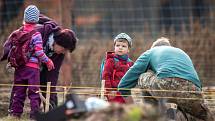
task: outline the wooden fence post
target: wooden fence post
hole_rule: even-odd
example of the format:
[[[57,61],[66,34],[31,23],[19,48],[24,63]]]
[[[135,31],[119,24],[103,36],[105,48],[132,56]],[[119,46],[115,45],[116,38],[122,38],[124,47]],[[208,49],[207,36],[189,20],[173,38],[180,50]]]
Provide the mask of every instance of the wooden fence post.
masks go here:
[[[105,80],[102,80],[100,93],[100,98],[104,100],[105,100],[104,94],[105,90]]]
[[[50,100],[50,94],[51,82],[47,82],[46,96],[46,101],[45,108],[45,112],[48,112],[49,110],[49,106],[50,102],[49,104]]]
[[[64,91],[63,96],[63,102],[67,101],[66,100],[67,91],[67,87],[63,87]]]

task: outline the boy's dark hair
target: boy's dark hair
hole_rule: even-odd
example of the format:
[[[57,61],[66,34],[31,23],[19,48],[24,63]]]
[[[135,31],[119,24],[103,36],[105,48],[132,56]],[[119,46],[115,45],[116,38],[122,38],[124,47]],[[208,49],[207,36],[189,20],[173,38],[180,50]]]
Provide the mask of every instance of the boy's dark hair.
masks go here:
[[[128,41],[128,40],[121,38],[114,41],[114,47],[117,41],[118,42],[124,42],[122,43],[127,42],[129,48],[131,48],[131,46]]]
[[[58,34],[56,34],[54,35],[54,39],[56,43],[57,44],[67,49],[71,52],[73,52],[76,46],[77,40],[77,39],[74,32],[72,30],[66,29],[61,30]]]

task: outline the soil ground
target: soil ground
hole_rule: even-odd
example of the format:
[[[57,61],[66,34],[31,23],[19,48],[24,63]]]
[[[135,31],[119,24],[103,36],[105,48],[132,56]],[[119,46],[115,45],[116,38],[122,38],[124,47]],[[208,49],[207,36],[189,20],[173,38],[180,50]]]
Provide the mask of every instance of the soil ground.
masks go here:
[[[13,121],[15,120],[10,118],[12,117],[7,117],[8,112],[7,108],[8,109],[10,93],[10,88],[2,88],[1,86],[0,90],[1,94],[0,95],[0,121]],[[87,89],[83,90],[78,89],[80,90],[75,90],[72,92],[76,93],[80,93],[79,97],[83,100],[90,96],[96,96],[94,95],[89,95],[91,91],[92,93],[92,94],[98,91],[99,90]],[[208,99],[212,99],[213,100],[206,101],[211,111],[215,114],[215,96],[214,91],[215,93],[214,89],[213,91],[204,97]],[[24,117],[23,115],[22,121],[24,121],[28,119],[28,113],[25,112],[29,112],[29,101],[27,98],[25,105],[26,103],[24,110]],[[88,114],[84,117],[86,118],[90,121],[89,119],[94,119],[96,118],[94,117],[99,115],[97,111],[95,114]],[[110,113],[110,110],[101,112],[100,113],[104,115],[107,113],[107,116],[103,116],[103,118],[106,117],[107,118],[108,116],[115,115],[115,114]],[[141,104],[141,100],[140,98],[134,97],[134,100],[136,104]],[[59,99],[59,101],[62,105],[63,101],[63,97],[62,93],[58,95]],[[123,107],[119,107],[115,108],[117,110]],[[102,118],[102,117],[97,117],[96,119]],[[127,110],[127,107],[123,108],[126,110]],[[178,116],[182,115],[183,114],[178,114]],[[88,95],[83,95],[87,93]],[[208,88],[204,88],[207,89],[208,91]],[[136,95],[138,95],[137,93]],[[81,120],[83,120],[82,118]],[[77,121],[79,121],[78,119]]]

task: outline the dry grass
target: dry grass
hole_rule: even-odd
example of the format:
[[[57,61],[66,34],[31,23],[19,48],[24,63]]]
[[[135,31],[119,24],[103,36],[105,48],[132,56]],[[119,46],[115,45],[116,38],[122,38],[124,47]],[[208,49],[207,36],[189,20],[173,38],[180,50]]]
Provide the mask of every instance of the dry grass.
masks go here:
[[[104,56],[106,51],[109,51],[113,50],[112,47],[113,42],[110,40],[102,42],[98,40],[88,40],[87,42],[83,42],[79,43],[76,50],[71,54],[72,56],[72,60],[71,64],[72,68],[72,76],[73,84],[76,85],[91,85],[95,86],[99,85],[99,69],[101,61]],[[208,85],[213,84],[215,69],[215,53],[213,53],[215,46],[214,36],[211,32],[206,32],[199,35],[188,36],[184,38],[176,37],[170,37],[173,41],[173,45],[182,49],[189,54],[192,59],[200,77],[202,79],[204,86]],[[131,48],[130,56],[132,60],[136,60],[139,55],[143,52],[148,49],[151,44],[153,40],[153,39],[146,40],[137,37],[139,36],[137,35],[134,41],[134,45],[132,49]],[[6,63],[5,62],[0,64],[0,73],[1,77],[0,81],[8,84],[8,80],[12,80],[12,76],[7,73],[6,72],[4,66],[5,68]]]
[[[9,90],[7,89],[4,90],[8,90],[0,96],[0,107],[2,110],[0,112],[0,117],[3,117],[0,120],[1,121],[25,121],[29,120],[29,101],[26,101],[25,106],[24,113],[21,119],[17,119],[13,117],[9,116],[6,115],[7,111],[9,99],[8,97],[9,95]],[[102,112],[90,113],[89,115],[81,117],[78,121],[82,121],[88,119],[95,118],[97,119],[105,117],[107,118],[115,115],[116,114],[112,113],[105,111],[107,112]],[[135,107],[143,105],[143,109],[147,108],[145,107],[144,106],[142,100],[138,96],[141,96],[140,91],[137,91],[137,88],[136,88],[132,90],[132,94],[134,95],[135,94],[136,96],[133,96],[135,102],[136,105],[133,105],[133,107]],[[84,90],[82,89],[76,89],[78,90],[73,90],[73,93],[92,93],[100,91],[98,90],[92,89],[88,89]],[[206,102],[213,113],[215,113],[214,106],[215,102],[213,101],[206,101]],[[83,100],[93,95],[79,95],[79,97]],[[207,91],[213,91],[215,90],[210,87],[205,87],[204,90]],[[213,95],[209,95],[206,97],[204,98],[211,99],[215,99],[214,94]],[[59,102],[62,103],[62,95],[58,95],[59,99]],[[102,117],[94,117],[99,113],[100,113],[104,116]],[[124,106],[126,107],[122,107],[123,109],[128,107]],[[149,109],[145,110],[142,111],[148,111]],[[144,113],[142,114],[146,115],[146,113]],[[152,109],[151,109],[149,110],[154,110]],[[147,116],[149,116],[148,113]],[[117,117],[114,118],[117,119]],[[2,89],[1,91],[3,91]],[[94,94],[93,96],[95,96]],[[4,106],[3,104],[4,102]],[[122,114],[121,116],[123,116]],[[113,119],[112,117],[111,119]],[[178,117],[178,114],[177,115]],[[180,115],[179,116],[180,118]]]
[[[212,31],[206,29],[202,29],[201,32],[192,32],[194,33],[183,32],[187,34],[175,35],[164,35],[172,40],[173,45],[182,49],[189,54],[200,77],[203,83],[203,87],[204,86],[212,85],[215,77],[214,72],[215,74],[215,53],[213,52],[215,47],[215,42],[214,40],[215,36]],[[100,40],[89,40],[79,43],[77,48],[72,55],[72,75],[74,82],[73,84],[78,85],[99,85],[99,69],[100,63],[105,54],[106,50],[107,51],[113,50],[112,46],[113,42],[112,40],[107,40],[103,42]],[[140,54],[149,48],[152,43],[155,39],[146,36],[147,40],[142,37],[140,33],[135,33],[134,40],[134,45],[130,53],[130,57],[135,61]]]
[[[213,52],[215,47],[215,43],[214,39],[215,37],[214,33],[213,26],[207,26],[207,28],[202,27],[198,22],[192,25],[193,29],[187,30],[183,28],[181,32],[175,32],[172,28],[168,31],[163,30],[159,33],[157,33],[157,37],[164,36],[169,37],[172,41],[173,45],[182,49],[189,54],[192,59],[200,77],[203,82],[205,86],[213,84],[215,76],[215,53]],[[75,51],[71,54],[72,56],[72,60],[71,64],[72,68],[72,73],[71,73],[74,86],[75,85],[90,85],[97,86],[100,84],[99,79],[99,69],[100,63],[105,54],[105,52],[113,50],[113,40],[97,36],[94,39],[80,40]],[[150,47],[151,44],[156,38],[152,36],[153,34],[146,28],[144,32],[135,33],[131,33],[133,40],[133,46],[130,52],[130,56],[132,60],[136,60],[139,55]],[[17,18],[12,21],[8,25],[7,29],[2,32],[0,38],[2,46],[4,41],[12,30],[14,30],[20,26],[16,21],[21,21],[21,18]],[[12,76],[8,75],[5,70],[5,66],[6,62],[0,62],[0,73],[1,77],[0,82],[3,83],[9,83],[8,80],[12,80]]]
[[[213,84],[214,79],[215,77],[214,73],[215,73],[215,55],[214,51],[215,45],[214,37],[215,39],[214,30],[207,28],[203,28],[198,24],[194,24],[192,30],[188,31],[184,30],[180,33],[170,29],[170,32],[162,31],[158,33],[157,37],[164,36],[169,37],[172,41],[173,45],[182,49],[189,54],[193,61],[199,75],[204,85],[205,86]],[[73,85],[96,86],[100,85],[99,78],[99,69],[100,63],[105,54],[105,52],[113,50],[113,39],[108,39],[101,37],[97,37],[93,39],[84,40],[80,40],[75,51],[71,54],[72,58],[71,67],[72,65],[72,69],[71,76],[72,74]],[[151,33],[147,32],[143,33],[131,33],[134,40],[133,45],[130,52],[130,56],[132,60],[136,60],[139,55],[143,52],[149,48],[152,43],[156,38],[153,38]],[[1,77],[0,82],[3,83],[10,83],[9,80],[11,80],[13,76],[9,76],[5,71],[5,66],[6,62],[0,64],[0,73]],[[9,30],[14,30],[15,26],[11,26],[7,31],[5,30],[1,36],[1,40],[5,40],[9,33]],[[3,43],[3,41],[0,42]]]
[[[24,118],[19,119],[14,117],[8,116],[6,117],[4,117],[0,119],[0,121],[29,121],[29,119],[24,117]]]

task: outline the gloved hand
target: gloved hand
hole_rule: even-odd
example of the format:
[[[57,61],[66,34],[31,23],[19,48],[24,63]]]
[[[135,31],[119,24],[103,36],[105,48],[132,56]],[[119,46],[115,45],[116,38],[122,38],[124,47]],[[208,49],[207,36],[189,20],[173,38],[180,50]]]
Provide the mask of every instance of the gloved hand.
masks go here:
[[[52,20],[52,19],[43,14],[40,14],[39,17],[39,24],[44,24],[44,23]]]
[[[46,64],[46,65],[48,69],[48,71],[49,71],[55,68],[53,63],[51,59],[49,59],[47,63]]]
[[[13,68],[9,62],[6,66],[6,69],[8,73],[14,73],[15,72],[15,68],[14,67]]]

